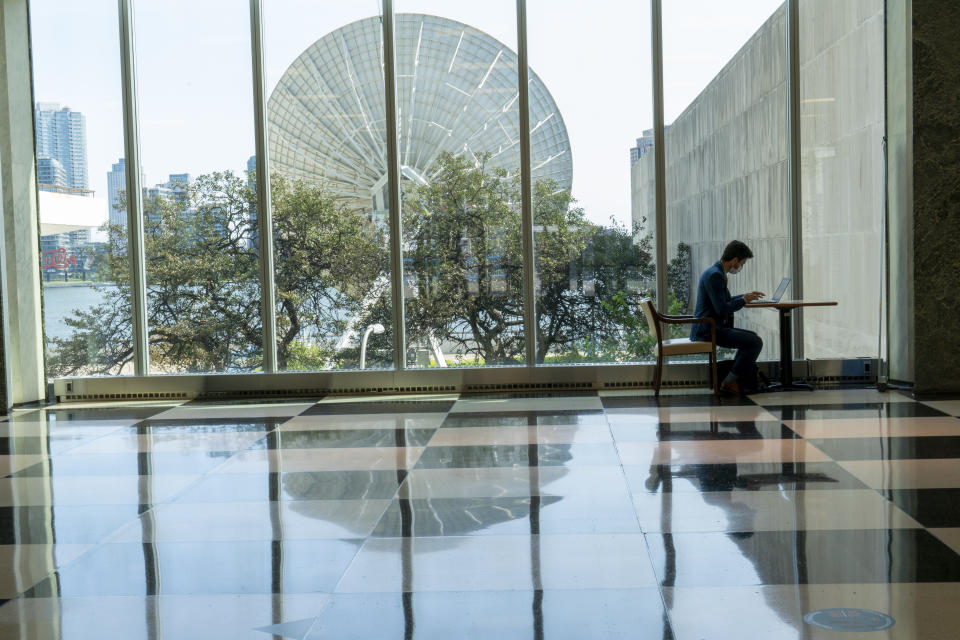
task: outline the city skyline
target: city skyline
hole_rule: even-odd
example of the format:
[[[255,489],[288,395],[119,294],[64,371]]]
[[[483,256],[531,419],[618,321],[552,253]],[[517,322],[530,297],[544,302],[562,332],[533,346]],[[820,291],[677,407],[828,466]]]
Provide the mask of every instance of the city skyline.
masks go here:
[[[47,185],[87,191],[89,186],[88,169],[86,120],[82,112],[74,110],[55,102],[36,102],[34,109],[35,136],[38,165],[40,160],[53,160],[57,162],[44,162],[45,177],[51,180]]]
[[[172,169],[196,175],[230,169],[240,175],[254,146],[250,71],[249,14],[245,5],[177,3],[161,6],[137,5],[141,161],[149,183],[161,183]],[[637,137],[652,125],[649,50],[649,7],[616,8],[619,15],[601,30],[589,28],[594,17],[569,18],[584,13],[574,1],[528,3],[530,66],[551,92],[568,126],[574,164],[573,193],[594,221],[606,222],[614,213],[622,223],[630,223],[629,163],[624,160]],[[106,175],[113,162],[124,155],[116,8],[113,3],[90,3],[81,7],[45,0],[32,2],[36,100],[57,99],[85,112],[92,135],[90,152],[91,184],[98,194],[106,194]],[[754,0],[720,8],[699,0],[669,4],[664,14],[665,118],[670,123],[780,3],[769,0]],[[290,63],[317,39],[347,23],[379,13],[379,2],[324,7],[321,13],[311,2],[288,0],[274,3],[264,16],[267,90],[268,96]],[[429,0],[410,1],[397,5],[397,12],[428,13],[462,21],[516,49],[515,3],[500,1],[481,7]],[[81,79],[61,68],[62,47],[80,29],[91,47],[82,55],[91,71]],[[683,9],[704,18],[694,25],[670,17]],[[218,24],[218,38],[213,42],[203,34],[206,22]],[[614,91],[599,118],[596,110],[597,96]],[[578,47],[564,46],[557,38],[576,38]],[[193,20],[181,19],[188,9]],[[596,64],[603,58],[616,64]]]

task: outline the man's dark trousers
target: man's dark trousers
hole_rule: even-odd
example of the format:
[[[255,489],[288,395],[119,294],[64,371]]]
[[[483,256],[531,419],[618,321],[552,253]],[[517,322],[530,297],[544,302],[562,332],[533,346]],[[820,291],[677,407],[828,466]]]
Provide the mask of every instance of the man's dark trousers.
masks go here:
[[[734,328],[716,327],[716,334],[717,344],[722,347],[738,349],[731,371],[743,384],[752,385],[756,384],[756,363],[763,346],[763,341],[756,333],[748,330]]]

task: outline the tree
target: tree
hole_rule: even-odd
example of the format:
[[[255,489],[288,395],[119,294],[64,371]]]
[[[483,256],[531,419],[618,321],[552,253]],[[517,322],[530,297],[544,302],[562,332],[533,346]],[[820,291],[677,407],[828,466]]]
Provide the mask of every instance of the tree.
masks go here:
[[[259,265],[256,242],[255,183],[228,172],[201,176],[187,186],[185,198],[151,197],[144,202],[145,254],[147,265],[147,317],[152,368],[162,371],[252,371],[262,366]],[[347,319],[359,312],[360,301],[386,267],[382,232],[368,221],[346,211],[332,195],[322,189],[276,176],[272,179],[278,364],[282,368],[320,368],[336,354],[336,341],[347,325]],[[128,255],[123,227],[110,227],[110,246],[102,265],[106,280],[116,283],[104,302],[67,320],[74,332],[68,339],[53,339],[49,367],[52,375],[117,374],[132,361],[131,308]]]
[[[408,345],[442,345],[463,363],[504,364],[524,362],[522,226],[519,177],[485,166],[487,155],[472,161],[447,154],[439,158],[426,183],[408,186],[402,209],[405,314]],[[251,371],[262,367],[259,270],[254,175],[245,180],[229,172],[202,175],[171,198],[155,197],[145,200],[145,252],[147,264],[147,315],[152,369],[163,371]],[[278,364],[281,370],[357,367],[359,357],[353,336],[372,323],[383,323],[388,331],[371,339],[368,362],[390,366],[384,355],[394,340],[386,230],[367,217],[348,210],[337,197],[320,187],[274,175],[271,180]],[[650,237],[634,241],[634,234],[619,225],[601,226],[590,222],[570,194],[548,180],[533,185],[536,286],[534,309],[537,361],[614,361],[649,357],[639,304],[655,279]],[[109,247],[100,265],[102,279],[114,283],[103,303],[68,320],[73,335],[52,340],[49,367],[52,375],[117,374],[132,362],[131,300],[125,228],[111,227]]]
[[[677,254],[668,265],[668,284],[670,291],[676,299],[680,313],[693,312],[690,308],[691,297],[692,267],[692,251],[690,246],[682,242],[677,245]]]
[[[405,198],[403,213],[405,279],[408,285],[406,313],[408,338],[423,342],[435,340],[456,346],[457,355],[490,364],[520,363],[524,356],[522,276],[522,241],[519,179],[502,169],[487,170],[483,154],[475,162],[445,153],[439,158],[429,183],[411,188]],[[606,228],[590,223],[569,193],[550,181],[538,181],[533,188],[537,286],[535,315],[538,362],[563,352],[571,359],[588,359],[584,352],[599,345],[618,341],[621,327],[604,303],[618,294],[637,313],[640,292],[628,293],[628,281],[639,282],[652,278],[649,245],[635,244],[626,229],[615,225]]]

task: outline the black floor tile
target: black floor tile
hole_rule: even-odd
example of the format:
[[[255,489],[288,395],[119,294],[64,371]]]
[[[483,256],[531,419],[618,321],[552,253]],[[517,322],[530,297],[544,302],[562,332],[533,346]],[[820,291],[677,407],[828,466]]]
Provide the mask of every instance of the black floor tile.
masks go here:
[[[910,397],[918,401],[932,401],[955,400],[960,399],[960,394],[954,393],[925,393],[913,394],[903,390],[902,394],[908,397]]]
[[[185,503],[212,502],[244,502],[294,500],[376,500],[393,498],[406,476],[406,471],[400,470],[392,471],[327,471],[256,474],[210,474],[175,497],[175,501]]]
[[[716,396],[711,393],[707,392],[700,394],[678,395],[662,395],[658,397],[650,395],[638,396],[607,396],[600,398],[605,409],[624,408],[690,407],[733,406],[756,406],[754,402],[746,397],[724,396]]]
[[[388,414],[447,412],[454,405],[454,400],[396,400],[394,401],[338,402],[317,404],[301,413],[300,416],[325,415]]]
[[[509,411],[487,412],[461,412],[449,414],[444,420],[441,426],[445,428],[456,427],[509,426],[560,425],[594,425],[607,423],[606,416],[602,410],[551,410],[549,411]]]
[[[960,458],[960,436],[933,436],[929,437],[853,438],[838,438],[808,439],[809,442],[834,459],[843,461],[858,460],[934,459],[943,458]]]
[[[657,576],[662,586],[692,587],[697,586],[736,586],[790,584],[845,584],[870,583],[960,582],[960,556],[927,531],[920,529],[893,529],[887,530],[768,531],[742,533],[703,533],[647,534],[646,538]]]
[[[137,505],[57,505],[52,507],[42,506],[0,507],[0,544],[8,545],[19,544],[97,544],[127,523],[136,519],[140,511]]]
[[[587,465],[619,465],[619,458],[614,447],[608,444],[542,444],[538,445],[449,446],[432,446],[425,449],[415,468],[420,469],[496,467],[563,466],[572,464]]]
[[[623,469],[632,492],[691,491],[711,492],[722,491],[758,491],[850,489],[861,490],[870,488],[835,462],[818,462],[789,463],[696,464],[680,465],[627,466]]]
[[[141,420],[146,419],[175,407],[179,403],[172,403],[168,405],[146,406],[123,406],[66,408],[62,409],[51,408],[46,411],[48,420],[54,419],[59,422],[103,420]]]
[[[258,444],[257,448],[284,449],[337,448],[388,447],[403,447],[426,446],[435,432],[436,428],[413,428],[409,429],[347,429],[284,431],[270,434],[265,440]]]
[[[475,392],[473,393],[469,392],[460,394],[460,399],[480,399],[501,400],[520,399],[518,400],[531,399],[568,398],[576,398],[597,397],[597,392],[592,390],[558,390],[554,391],[522,391],[497,393]]]
[[[762,407],[767,411],[784,420],[846,419],[859,418],[942,417],[948,414],[923,404],[915,402],[892,402],[890,403],[859,403],[808,405],[775,405]]]
[[[729,422],[692,422],[658,423],[640,422],[633,424],[617,423],[610,425],[615,441],[622,442],[670,441],[711,441],[757,439],[794,439],[799,437],[793,430],[777,422],[765,421]]]
[[[47,437],[37,436],[19,436],[15,437],[0,437],[0,455],[22,455],[27,454],[31,455],[44,454],[48,453],[48,446],[50,442]]]
[[[292,396],[285,396],[282,398],[266,398],[262,397],[246,398],[238,398],[226,400],[222,399],[195,399],[184,403],[180,406],[189,408],[196,407],[245,407],[251,405],[269,405],[273,406],[282,405],[302,404],[305,402],[318,402],[327,396],[321,396],[313,395],[300,397]]]
[[[948,527],[953,528],[960,527],[960,488],[931,488],[929,489],[900,489],[888,490],[884,492],[891,501],[923,525],[930,528]]]
[[[99,545],[26,592],[23,597],[65,597],[169,595],[298,593],[331,592],[360,547],[362,540],[286,540],[282,541],[233,541],[165,543],[115,543]]]
[[[673,640],[674,636],[657,589],[596,590],[556,590],[453,592],[421,592],[354,594],[335,594],[324,612],[312,627],[306,640],[448,640],[452,638],[459,640],[520,640],[562,638],[617,640],[636,639]]]

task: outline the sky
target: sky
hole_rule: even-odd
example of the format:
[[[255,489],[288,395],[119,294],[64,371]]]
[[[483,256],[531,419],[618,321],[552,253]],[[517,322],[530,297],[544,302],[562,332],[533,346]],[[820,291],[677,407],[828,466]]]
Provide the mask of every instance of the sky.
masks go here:
[[[215,170],[242,172],[254,150],[249,0],[138,0],[135,4],[137,85],[142,165],[149,185],[165,182],[169,174],[185,172],[195,176]],[[527,0],[529,64],[551,93],[567,127],[573,160],[573,194],[592,221],[606,223],[611,217],[628,226],[630,219],[629,150],[653,121],[650,52],[650,11],[648,1],[622,2],[595,0],[585,12],[583,0]],[[35,100],[60,103],[86,115],[90,187],[106,200],[106,174],[123,153],[122,109],[116,0],[31,0]],[[783,2],[775,0],[663,0],[664,112],[669,125]],[[316,40],[348,22],[380,14],[378,0],[263,0],[266,91],[268,96],[288,65]],[[467,23],[516,49],[516,1],[395,0],[395,11],[434,14]]]

